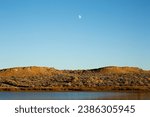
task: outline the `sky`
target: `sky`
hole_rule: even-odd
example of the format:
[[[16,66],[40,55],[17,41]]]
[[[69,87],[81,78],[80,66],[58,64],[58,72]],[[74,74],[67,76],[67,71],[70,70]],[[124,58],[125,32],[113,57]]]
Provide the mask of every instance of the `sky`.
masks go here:
[[[0,0],[0,69],[5,68],[23,66],[41,66],[54,67],[58,69],[89,69],[102,67],[107,66],[132,66],[139,67],[145,69],[150,69],[150,0]]]

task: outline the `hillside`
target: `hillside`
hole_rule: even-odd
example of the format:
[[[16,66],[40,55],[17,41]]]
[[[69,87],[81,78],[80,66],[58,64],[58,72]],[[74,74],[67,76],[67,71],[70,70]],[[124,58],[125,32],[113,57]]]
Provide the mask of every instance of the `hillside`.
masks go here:
[[[72,91],[79,90],[87,90],[91,91],[92,90],[96,91],[107,90],[150,90],[150,71],[143,70],[139,68],[133,67],[120,67],[112,66],[95,69],[83,70],[58,70],[54,68],[31,66],[33,67],[20,67],[5,69],[0,70],[0,90],[10,91],[29,90],[33,91],[32,90],[63,91],[74,90]]]

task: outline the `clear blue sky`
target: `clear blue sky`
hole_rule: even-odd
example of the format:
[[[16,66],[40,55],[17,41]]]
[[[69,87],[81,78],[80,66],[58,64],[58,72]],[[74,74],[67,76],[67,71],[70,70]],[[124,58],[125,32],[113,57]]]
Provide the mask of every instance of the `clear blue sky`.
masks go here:
[[[4,68],[20,66],[45,66],[54,67],[58,69],[87,69],[113,65],[118,66],[136,66],[145,69],[150,69],[150,0],[0,0],[0,68]]]

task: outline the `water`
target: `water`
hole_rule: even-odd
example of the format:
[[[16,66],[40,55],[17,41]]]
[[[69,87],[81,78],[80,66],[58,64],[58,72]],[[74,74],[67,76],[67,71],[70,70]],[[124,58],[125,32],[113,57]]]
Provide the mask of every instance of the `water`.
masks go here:
[[[0,100],[100,100],[104,99],[113,100],[123,100],[121,99],[130,100],[150,100],[150,92],[0,92]]]

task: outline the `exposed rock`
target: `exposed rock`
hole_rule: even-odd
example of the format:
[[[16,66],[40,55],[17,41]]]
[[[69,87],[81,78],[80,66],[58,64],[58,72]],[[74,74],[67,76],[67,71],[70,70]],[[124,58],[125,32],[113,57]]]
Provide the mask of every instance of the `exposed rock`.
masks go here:
[[[7,89],[12,90],[10,89],[15,88],[18,90],[70,90],[142,90],[150,90],[150,71],[143,70],[139,68],[133,67],[117,67],[113,66],[87,70],[58,70],[53,68],[43,67],[38,67],[34,66],[32,67],[20,67],[5,69],[0,70],[0,89],[3,90]]]

